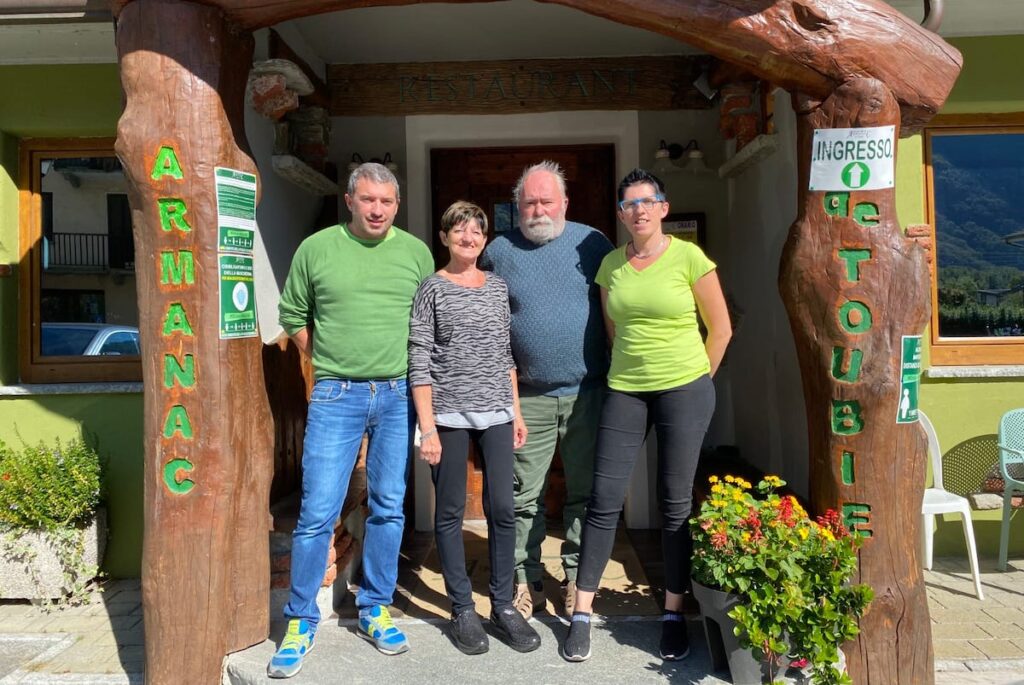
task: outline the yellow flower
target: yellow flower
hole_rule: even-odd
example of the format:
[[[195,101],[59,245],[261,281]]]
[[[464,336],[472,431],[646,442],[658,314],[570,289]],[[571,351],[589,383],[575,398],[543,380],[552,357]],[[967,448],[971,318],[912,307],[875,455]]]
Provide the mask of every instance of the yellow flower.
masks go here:
[[[737,502],[743,501],[743,495],[742,491],[738,490],[732,490],[732,499]]]
[[[801,527],[796,530],[798,534],[802,540],[806,540],[809,535],[809,529],[805,527]]]
[[[711,492],[715,494],[721,494],[725,492],[725,487],[721,484],[716,484],[711,487]]]
[[[768,475],[764,477],[765,483],[771,487],[777,487],[781,486],[781,480],[778,476],[772,475]]]
[[[719,508],[724,508],[727,503],[725,500],[717,498],[712,498],[710,501],[712,507]]]
[[[719,478],[715,475],[713,475],[708,478],[708,482],[712,484],[719,483]]]
[[[741,536],[742,542],[746,543],[750,541],[751,537],[751,533],[746,531],[744,532],[743,532]]]
[[[736,482],[736,478],[735,478],[731,475],[726,475],[724,478],[727,483],[732,483]]]
[[[794,496],[790,495],[789,498],[793,506],[793,511],[795,515],[800,518],[807,518],[807,513],[802,507]]]
[[[745,480],[739,479],[737,479],[737,483],[741,488],[746,489],[751,489],[753,485],[749,482]]]

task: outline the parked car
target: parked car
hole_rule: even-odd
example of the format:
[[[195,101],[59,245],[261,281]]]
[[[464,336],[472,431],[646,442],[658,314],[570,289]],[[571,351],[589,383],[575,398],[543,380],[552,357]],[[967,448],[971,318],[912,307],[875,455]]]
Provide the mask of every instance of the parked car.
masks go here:
[[[41,323],[41,356],[79,356],[140,355],[138,327],[104,324],[82,323],[51,323]]]

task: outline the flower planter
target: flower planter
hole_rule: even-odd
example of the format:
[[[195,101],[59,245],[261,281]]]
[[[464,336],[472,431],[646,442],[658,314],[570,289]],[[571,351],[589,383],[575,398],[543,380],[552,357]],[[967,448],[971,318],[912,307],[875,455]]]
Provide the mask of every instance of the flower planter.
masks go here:
[[[754,657],[750,651],[740,645],[739,638],[734,634],[735,622],[727,613],[740,602],[740,596],[707,587],[694,580],[692,584],[694,597],[700,603],[705,635],[715,670],[728,666],[733,683],[737,685],[759,685],[763,682],[762,673],[762,663]]]
[[[66,569],[68,556],[63,547],[50,536],[37,530],[14,530],[9,533],[0,533],[0,546],[4,551],[0,563],[0,598],[44,600],[61,598],[71,591],[74,581],[85,581],[91,578],[76,578],[70,582],[65,577],[65,570],[74,573],[73,569]],[[80,569],[98,569],[106,544],[105,510],[100,509],[91,525],[84,529],[84,552]]]

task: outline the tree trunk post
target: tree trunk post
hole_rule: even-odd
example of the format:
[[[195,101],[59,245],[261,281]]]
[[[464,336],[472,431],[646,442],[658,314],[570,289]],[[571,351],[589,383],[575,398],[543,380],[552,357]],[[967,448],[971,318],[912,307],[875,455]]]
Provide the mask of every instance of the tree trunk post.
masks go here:
[[[221,339],[221,311],[215,166],[256,174],[244,134],[244,91],[253,53],[253,36],[227,22],[217,7],[173,0],[137,0],[124,7],[117,20],[116,39],[126,106],[118,125],[117,151],[128,179],[134,229],[143,355],[145,462],[144,474],[145,518],[142,579],[147,684],[220,683],[223,655],[265,640],[269,630],[268,493],[272,470],[273,427],[265,391],[259,337]]]
[[[815,130],[895,125],[893,146],[899,134],[900,113],[895,98],[885,85],[873,79],[852,79],[822,102],[797,95],[799,180],[798,218],[791,228],[780,263],[780,292],[787,308],[799,358],[809,434],[811,506],[819,514],[830,507],[843,515],[848,527],[865,538],[860,553],[859,581],[872,585],[876,596],[861,621],[860,637],[847,645],[848,667],[854,682],[862,684],[928,684],[934,682],[932,645],[926,594],[917,553],[927,451],[923,433],[916,423],[897,424],[901,390],[903,336],[921,335],[929,316],[928,273],[923,250],[903,236],[895,214],[895,189],[840,192],[810,191],[812,148]]]

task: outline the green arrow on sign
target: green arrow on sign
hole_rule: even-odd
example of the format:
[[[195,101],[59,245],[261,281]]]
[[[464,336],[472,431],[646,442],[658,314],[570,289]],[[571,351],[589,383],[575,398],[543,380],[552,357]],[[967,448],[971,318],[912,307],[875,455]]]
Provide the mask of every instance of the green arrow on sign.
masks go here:
[[[844,185],[849,188],[854,189],[860,188],[867,184],[870,177],[870,170],[868,166],[862,162],[854,161],[842,168],[841,179]]]

